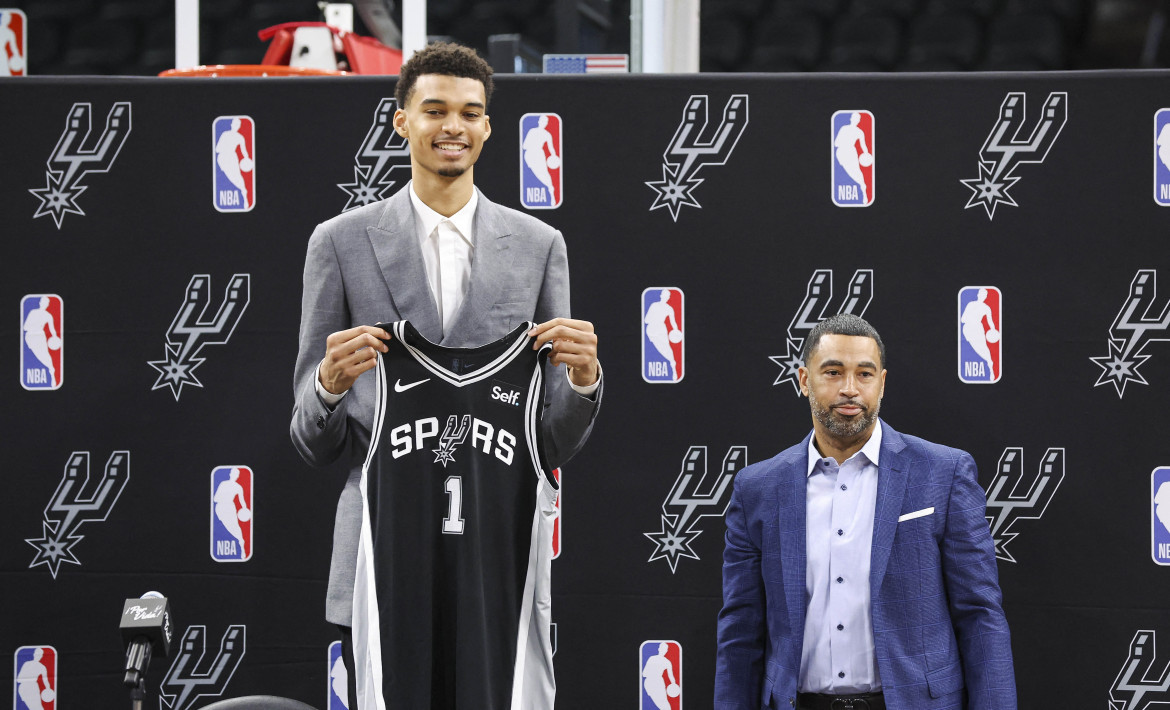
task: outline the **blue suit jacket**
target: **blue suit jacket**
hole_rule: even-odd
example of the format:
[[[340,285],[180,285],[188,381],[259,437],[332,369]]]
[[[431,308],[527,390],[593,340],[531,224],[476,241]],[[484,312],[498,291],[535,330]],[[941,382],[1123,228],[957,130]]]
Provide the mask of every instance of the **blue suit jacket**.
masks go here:
[[[887,706],[890,710],[993,710],[1016,710],[1016,696],[1009,631],[1002,609],[994,549],[985,515],[985,499],[971,455],[899,433],[882,422],[883,429],[871,559],[870,582],[875,655]],[[797,693],[806,613],[806,486],[809,434],[802,443],[738,473],[727,514],[723,576],[724,606],[719,616],[714,710],[750,710],[791,707]],[[898,522],[901,516],[930,508],[933,513]]]

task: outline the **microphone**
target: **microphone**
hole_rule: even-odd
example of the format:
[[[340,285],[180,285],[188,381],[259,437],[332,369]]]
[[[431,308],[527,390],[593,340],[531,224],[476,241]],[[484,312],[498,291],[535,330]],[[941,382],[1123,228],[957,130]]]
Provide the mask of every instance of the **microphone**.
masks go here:
[[[120,627],[123,641],[127,648],[124,682],[125,687],[136,688],[142,686],[153,653],[165,658],[169,656],[173,632],[169,601],[159,593],[151,591],[136,599],[132,598],[125,600]]]

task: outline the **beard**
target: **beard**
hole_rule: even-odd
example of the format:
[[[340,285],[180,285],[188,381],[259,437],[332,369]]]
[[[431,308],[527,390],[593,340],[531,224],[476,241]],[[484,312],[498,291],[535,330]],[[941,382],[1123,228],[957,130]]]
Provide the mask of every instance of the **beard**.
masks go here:
[[[437,171],[438,175],[451,178],[458,177],[462,175],[466,172],[466,168],[458,167],[453,167],[449,168],[442,168]]]
[[[852,417],[847,417],[837,414],[832,406],[827,406],[818,401],[810,387],[808,396],[814,418],[831,434],[842,439],[851,439],[870,427],[876,420],[880,411],[880,399],[871,409],[861,402],[852,400],[844,400],[837,402],[834,406],[850,405],[859,407],[861,411]]]

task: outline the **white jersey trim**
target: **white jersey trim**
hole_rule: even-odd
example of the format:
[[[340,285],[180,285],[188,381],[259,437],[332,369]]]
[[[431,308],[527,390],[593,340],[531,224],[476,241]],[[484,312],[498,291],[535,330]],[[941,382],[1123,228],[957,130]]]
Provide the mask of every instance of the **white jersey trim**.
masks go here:
[[[382,431],[383,414],[386,404],[386,380],[384,363],[379,353],[377,357],[375,388],[375,415],[371,437],[371,446],[362,470],[359,486],[362,499],[362,517],[355,573],[352,632],[357,699],[357,707],[351,710],[386,710],[385,700],[382,694],[382,663],[379,633],[370,633],[381,628],[377,592],[372,573],[373,568],[372,529],[368,498],[368,470]]]
[[[394,335],[410,354],[422,365],[438,377],[451,384],[460,387],[477,382],[494,374],[512,361],[519,350],[526,346],[529,340],[527,333],[535,324],[528,322],[524,324],[524,329],[506,351],[491,362],[480,368],[462,375],[458,375],[436,363],[418,348],[408,343],[405,336],[405,321],[398,321],[392,325]]]

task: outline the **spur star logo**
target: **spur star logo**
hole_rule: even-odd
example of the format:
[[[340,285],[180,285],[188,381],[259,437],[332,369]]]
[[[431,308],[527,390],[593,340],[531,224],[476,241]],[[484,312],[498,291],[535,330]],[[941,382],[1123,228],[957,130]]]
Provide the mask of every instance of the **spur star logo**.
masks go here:
[[[747,446],[733,446],[729,448],[717,473],[708,482],[707,446],[691,446],[683,459],[681,471],[662,505],[661,530],[653,532],[642,533],[657,546],[647,562],[665,558],[673,574],[680,559],[684,557],[700,560],[691,545],[703,531],[697,527],[702,517],[723,516],[730,502],[732,491],[731,484],[736,473],[747,464]]]
[[[461,419],[455,415],[449,415],[443,432],[440,438],[439,448],[431,451],[437,455],[433,463],[441,463],[445,468],[449,462],[455,462],[453,454],[458,446],[465,442],[471,427],[471,418],[470,414],[464,414]]]
[[[1152,676],[1157,659],[1156,644],[1156,632],[1152,630],[1140,630],[1135,633],[1128,650],[1128,655],[1110,689],[1109,710],[1148,710],[1155,705],[1162,706],[1170,704],[1170,664],[1163,664],[1163,668],[1158,675]]]
[[[813,328],[826,317],[826,311],[834,298],[833,273],[832,269],[817,269],[807,284],[805,297],[793,316],[787,330],[786,354],[768,357],[783,370],[773,383],[774,387],[786,380],[791,383],[797,396],[801,396],[798,370],[803,364],[800,357],[804,341]],[[873,297],[873,269],[859,269],[854,272],[847,289],[841,297],[838,309],[827,314],[851,314],[863,317]]]
[[[66,213],[86,216],[75,200],[88,188],[80,183],[88,173],[105,173],[112,166],[131,131],[131,102],[116,102],[108,113],[103,132],[91,140],[92,106],[88,103],[74,103],[69,112],[64,129],[47,163],[46,187],[28,190],[41,202],[33,217],[51,216],[59,230]]]
[[[343,212],[374,203],[390,195],[398,181],[391,179],[395,169],[410,169],[410,152],[408,140],[396,132],[392,122],[397,106],[394,98],[383,98],[376,110],[374,120],[363,142],[355,155],[354,182],[338,184],[339,188],[349,196]]]
[[[667,207],[676,223],[682,205],[702,208],[692,192],[704,180],[696,175],[704,166],[725,164],[748,125],[749,96],[745,94],[735,94],[726,102],[721,123],[712,127],[708,125],[708,95],[693,95],[687,100],[681,121],[663,156],[663,179],[659,181],[648,181],[644,183],[657,193],[650,210]]]
[[[198,356],[205,345],[226,345],[250,302],[250,274],[234,274],[226,289],[224,300],[210,321],[204,319],[210,300],[210,275],[203,274],[193,276],[186,290],[184,301],[167,331],[166,356],[163,360],[148,361],[149,365],[160,373],[153,386],[152,390],[169,387],[178,402],[183,385],[203,386],[192,372],[205,361]]]
[[[1109,329],[1108,346],[1109,354],[1090,358],[1102,371],[1094,386],[1099,386],[1108,383],[1113,385],[1119,397],[1123,397],[1126,385],[1132,381],[1143,385],[1149,384],[1137,369],[1152,356],[1143,352],[1150,342],[1170,341],[1170,299],[1156,315],[1152,315],[1157,295],[1157,273],[1151,269],[1138,270],[1130,285],[1128,296]]]
[[[1018,447],[1005,449],[998,462],[997,473],[987,488],[986,510],[997,559],[1016,563],[1015,559],[1005,548],[1019,533],[1008,531],[1020,519],[1037,520],[1041,518],[1065,477],[1065,450],[1061,448],[1048,448],[1035,474],[1029,477],[1024,476],[1023,449]]]
[[[1028,138],[1019,138],[1026,119],[1026,95],[1022,92],[1010,92],[1001,105],[998,118],[980,150],[979,177],[959,181],[973,192],[964,209],[982,205],[991,221],[998,204],[1019,206],[1007,192],[1020,178],[1012,173],[1021,164],[1043,162],[1067,121],[1068,105],[1068,94],[1064,92],[1053,92],[1048,95],[1040,117]]]
[[[129,451],[115,451],[111,454],[100,477],[90,486],[90,451],[75,451],[70,456],[60,483],[44,510],[43,537],[26,539],[37,551],[29,568],[45,565],[55,580],[62,563],[81,565],[72,548],[84,539],[77,531],[83,523],[105,521],[129,481]]]
[[[179,646],[179,653],[169,669],[160,687],[160,710],[189,710],[199,698],[220,697],[226,689],[246,652],[246,625],[230,625],[222,637],[219,651],[214,657],[206,658],[207,632],[204,625],[194,625],[188,627]],[[207,670],[199,670],[200,666]]]

